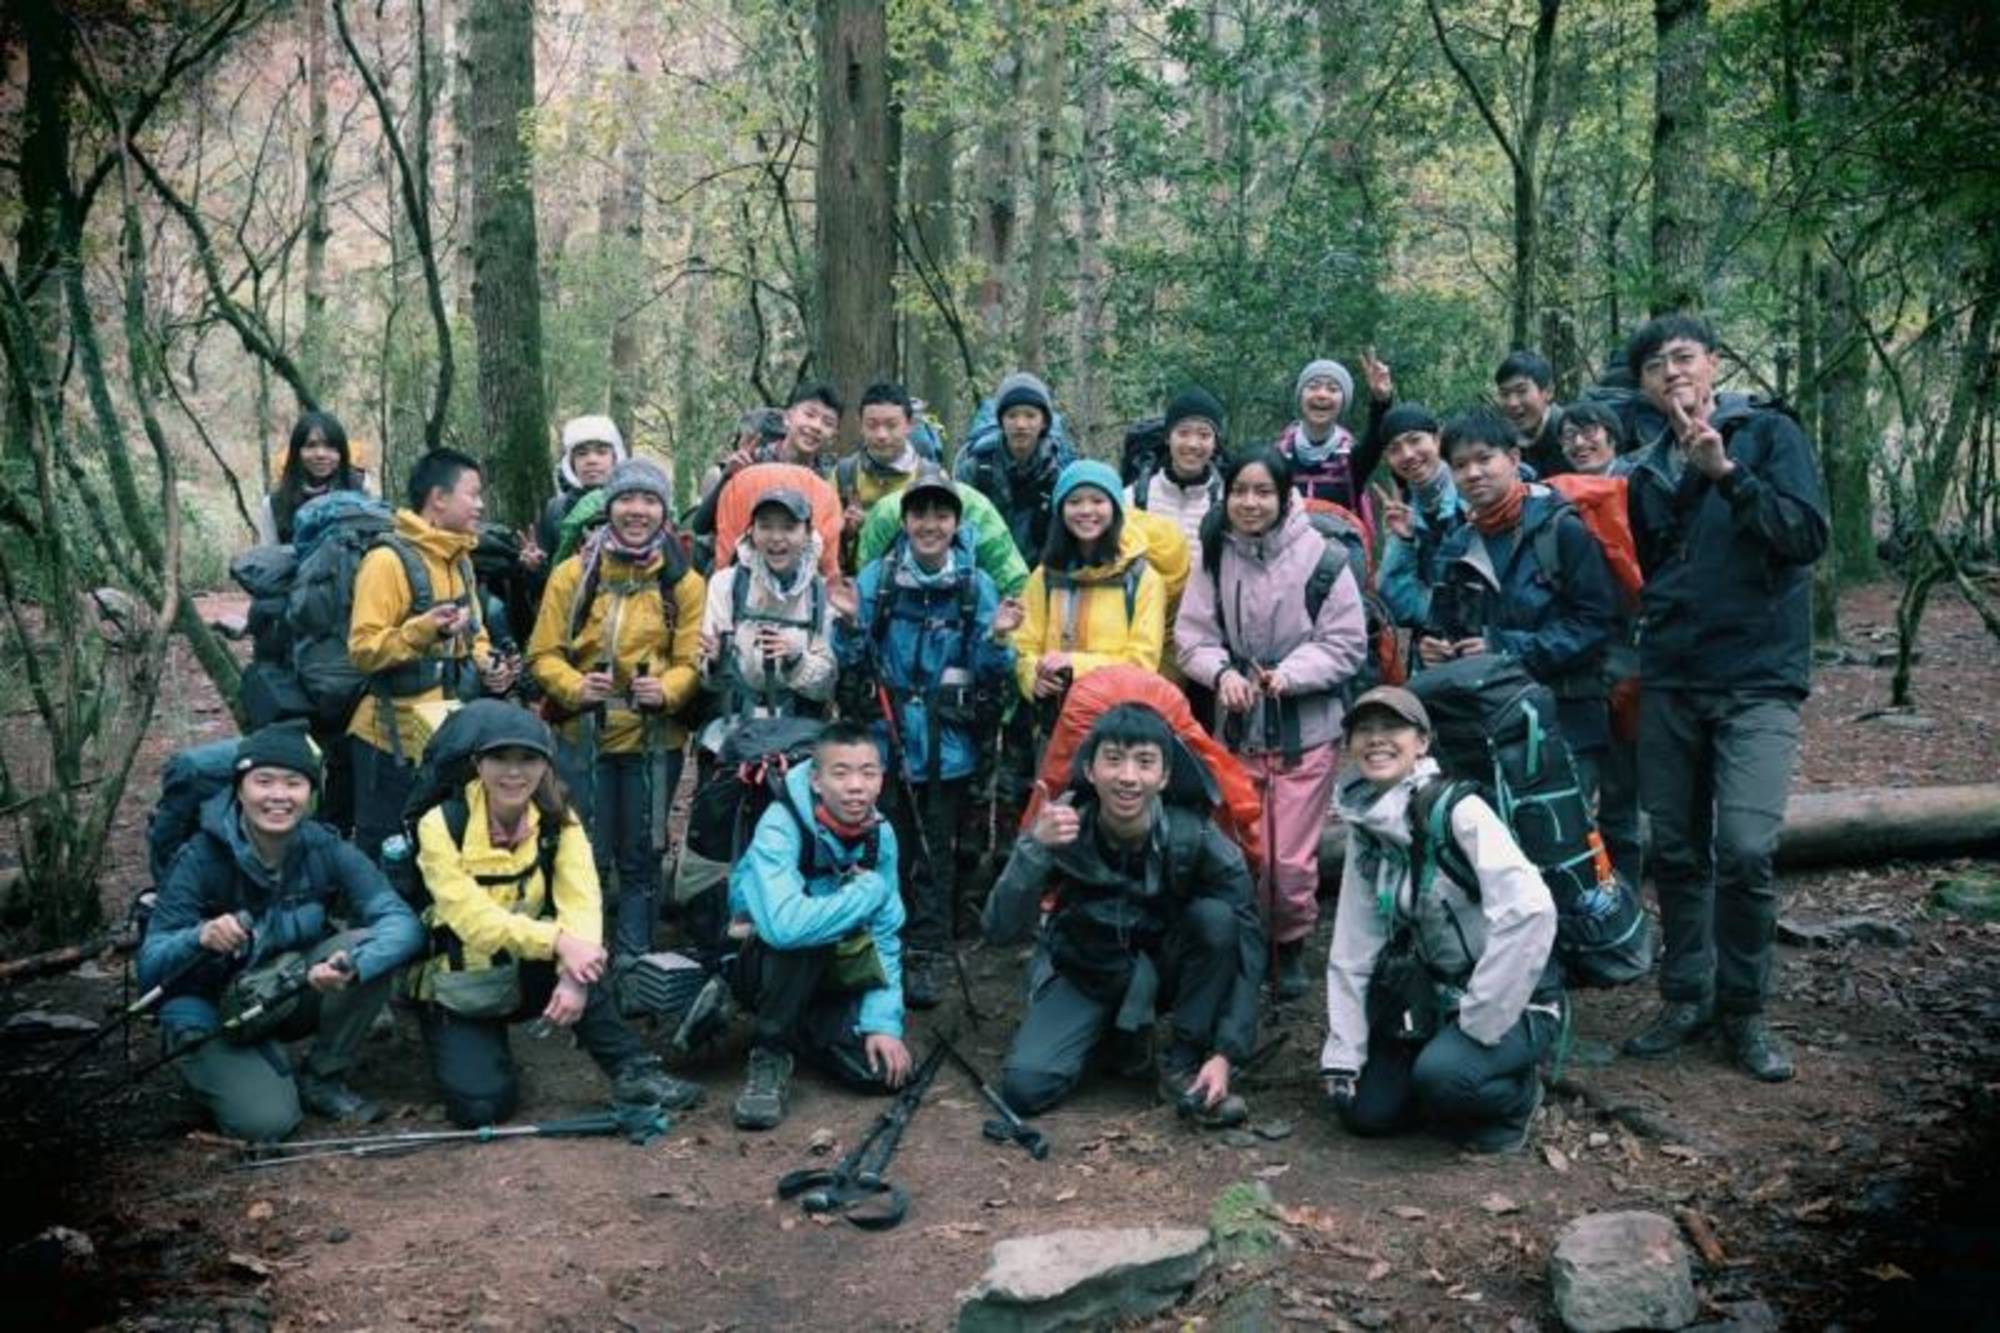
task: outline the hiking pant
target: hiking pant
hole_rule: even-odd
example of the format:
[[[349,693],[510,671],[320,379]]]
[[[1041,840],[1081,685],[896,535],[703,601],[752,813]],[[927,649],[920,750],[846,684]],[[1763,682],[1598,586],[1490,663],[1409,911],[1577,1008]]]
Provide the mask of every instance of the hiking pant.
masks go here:
[[[826,971],[834,953],[831,946],[794,950],[776,950],[754,939],[741,951],[735,973],[735,988],[739,1001],[753,1013],[751,1045],[757,1047],[785,1049],[851,1090],[878,1092],[889,1090],[881,1077],[869,1069],[864,1036],[857,1029],[862,992],[847,992],[826,984]]]
[[[518,1107],[520,1088],[509,1040],[509,1025],[539,1017],[558,982],[554,962],[521,963],[522,1004],[516,1012],[507,1018],[475,1019],[453,1014],[433,1002],[420,1006],[420,1026],[434,1079],[440,1090],[448,1118],[460,1128],[475,1128],[505,1122]],[[579,1044],[609,1078],[647,1051],[643,1043],[618,1014],[607,983],[589,986],[585,1008],[573,1028]]]
[[[1518,1140],[1535,1106],[1538,1063],[1560,1029],[1559,1017],[1529,1009],[1494,1047],[1483,1046],[1463,1033],[1454,1017],[1422,1046],[1384,1034],[1372,1035],[1353,1101],[1339,1116],[1350,1133],[1366,1137],[1389,1136],[1412,1129],[1426,1120],[1455,1142],[1474,1148],[1499,1146]]]
[[[1644,835],[1640,816],[1636,743],[1623,741],[1614,736],[1607,749],[1596,753],[1598,827],[1608,853],[1620,878],[1637,889],[1644,873]]]
[[[903,939],[912,950],[943,951],[951,948],[955,913],[954,897],[958,883],[956,849],[970,787],[970,777],[935,782],[919,781],[908,784],[893,779],[885,784],[883,805],[896,835],[904,901],[909,911]],[[909,806],[913,794],[917,808]],[[921,818],[922,837],[917,826]]]
[[[1330,809],[1338,771],[1338,746],[1330,743],[1306,751],[1290,765],[1277,753],[1238,756],[1258,792],[1263,817],[1266,849],[1264,866],[1252,867],[1273,943],[1288,944],[1310,937],[1318,918],[1319,854],[1320,837]]]
[[[1642,689],[1639,758],[1641,796],[1652,830],[1654,879],[1662,917],[1663,943],[1660,989],[1665,1000],[1704,1002],[1712,997],[1724,1014],[1753,1014],[1762,1011],[1769,986],[1777,904],[1772,861],[1795,763],[1799,733],[1799,703],[1795,698],[1739,692],[1647,689]]]
[[[354,844],[362,853],[380,865],[382,843],[402,829],[403,807],[415,783],[416,763],[397,761],[394,756],[359,738],[348,737],[353,789]]]
[[[335,992],[304,991],[296,1009],[274,1033],[251,1043],[235,1044],[225,1037],[212,1040],[175,1063],[182,1079],[212,1117],[219,1132],[233,1138],[259,1142],[282,1140],[299,1125],[302,1115],[294,1073],[282,1043],[317,1034],[300,1067],[317,1076],[333,1079],[343,1075],[389,993],[394,970]],[[310,962],[319,962],[344,949],[351,955],[369,932],[354,929],[327,938],[309,953]],[[170,1051],[214,1026],[168,1028],[163,1034],[163,1046]]]
[[[631,956],[651,951],[664,846],[654,840],[652,825],[653,756],[643,753],[599,753],[595,766],[594,779],[580,806],[588,828],[606,905],[605,939],[614,956]],[[675,748],[665,756],[668,809],[677,790],[685,756],[683,749]],[[615,909],[610,903],[614,870],[617,886]]]
[[[1003,1065],[1001,1087],[1004,1098],[1018,1113],[1033,1114],[1050,1108],[1071,1092],[1082,1076],[1092,1053],[1120,1016],[1119,1002],[1096,999],[1056,972],[1045,945],[1037,950],[1029,966],[1028,1008]],[[1238,926],[1232,907],[1219,900],[1200,897],[1189,902],[1160,952],[1161,996],[1172,995],[1171,1025],[1174,1041],[1207,1053],[1215,1050],[1214,1032],[1238,976]],[[1143,1039],[1148,1033],[1129,1034]]]

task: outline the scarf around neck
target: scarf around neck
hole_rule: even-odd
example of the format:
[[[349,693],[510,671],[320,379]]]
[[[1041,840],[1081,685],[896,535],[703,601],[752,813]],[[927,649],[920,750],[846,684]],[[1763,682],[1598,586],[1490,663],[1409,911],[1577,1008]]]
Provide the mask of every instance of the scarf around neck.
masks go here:
[[[1483,510],[1472,511],[1469,521],[1482,536],[1497,536],[1512,530],[1519,525],[1525,500],[1528,494],[1527,484],[1518,480],[1502,499]]]
[[[1301,420],[1296,423],[1292,439],[1292,455],[1298,462],[1308,467],[1317,468],[1342,449],[1342,442],[1347,435],[1336,422],[1331,425],[1325,441],[1315,442],[1311,440],[1305,422]]]

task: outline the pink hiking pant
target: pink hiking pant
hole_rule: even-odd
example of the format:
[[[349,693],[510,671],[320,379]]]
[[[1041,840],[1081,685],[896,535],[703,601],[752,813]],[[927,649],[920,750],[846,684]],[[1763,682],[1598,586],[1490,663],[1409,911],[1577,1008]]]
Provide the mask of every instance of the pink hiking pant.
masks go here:
[[[1318,855],[1321,832],[1327,817],[1338,773],[1338,745],[1328,744],[1306,751],[1295,764],[1287,765],[1280,754],[1238,756],[1256,786],[1262,803],[1267,857],[1264,867],[1250,867],[1257,884],[1260,907],[1267,911],[1271,937],[1276,944],[1289,943],[1309,937],[1317,921]]]

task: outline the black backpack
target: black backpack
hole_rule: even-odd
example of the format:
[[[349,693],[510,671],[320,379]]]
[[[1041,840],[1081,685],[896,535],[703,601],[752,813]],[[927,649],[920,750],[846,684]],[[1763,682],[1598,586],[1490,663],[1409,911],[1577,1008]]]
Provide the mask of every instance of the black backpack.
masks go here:
[[[1158,470],[1165,456],[1167,431],[1164,417],[1153,417],[1136,422],[1127,428],[1121,448],[1120,480],[1128,486],[1137,483],[1143,475]]]
[[[289,664],[292,636],[286,613],[288,598],[296,578],[298,559],[295,548],[288,544],[253,547],[230,560],[229,575],[251,599],[245,626],[252,643],[252,661],[260,663]]]
[[[171,756],[163,769],[160,795],[149,816],[146,835],[148,868],[155,889],[162,885],[171,864],[183,846],[199,832],[201,807],[215,794],[228,788],[234,780],[234,762],[239,739],[233,736],[184,749]]]
[[[1558,724],[1556,697],[1508,654],[1485,654],[1452,661],[1416,674],[1408,687],[1423,703],[1432,723],[1433,752],[1448,779],[1427,785],[1412,803],[1412,867],[1420,890],[1439,869],[1477,901],[1479,881],[1450,832],[1450,816],[1458,801],[1475,791],[1493,807],[1545,880],[1559,913],[1556,949],[1568,985],[1605,988],[1636,981],[1650,973],[1655,946],[1651,926],[1632,886],[1615,876]]]

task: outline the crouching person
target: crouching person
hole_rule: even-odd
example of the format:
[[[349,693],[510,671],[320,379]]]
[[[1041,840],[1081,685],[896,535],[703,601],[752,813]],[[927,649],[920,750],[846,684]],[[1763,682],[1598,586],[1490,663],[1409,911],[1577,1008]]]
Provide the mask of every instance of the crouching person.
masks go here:
[[[871,730],[859,721],[838,721],[823,729],[810,760],[795,767],[760,818],[747,851],[730,876],[731,934],[743,942],[737,973],[739,998],[754,1013],[747,1077],[733,1108],[734,1124],[745,1131],[775,1129],[786,1114],[795,1056],[850,1087],[873,1092],[902,1086],[912,1061],[902,1039],[904,1019],[900,942],[904,913],[897,889],[897,838],[875,808],[883,783],[883,763]]]
[[[1101,1042],[1118,1072],[1141,1076],[1147,1069],[1157,1006],[1170,1005],[1171,1040],[1156,1064],[1162,1089],[1184,1114],[1211,1128],[1240,1124],[1249,1117],[1245,1101],[1230,1090],[1231,1075],[1252,1053],[1267,946],[1242,854],[1201,811],[1164,803],[1177,741],[1160,715],[1141,705],[1118,705],[1099,717],[1078,752],[1072,791],[1044,806],[1019,841],[987,904],[984,928],[994,943],[1017,943],[1034,933],[1045,897],[1054,895],[1028,971],[1028,1009],[1003,1068],[1003,1095],[1016,1110],[1031,1114],[1051,1108],[1074,1088]]]
[[[432,903],[427,914],[435,954],[412,989],[421,1002],[421,1030],[449,1119],[468,1129],[505,1121],[519,1105],[519,1084],[507,1037],[510,1024],[534,1019],[575,1030],[579,1044],[610,1079],[615,1102],[680,1109],[699,1100],[700,1086],[670,1076],[619,1016],[607,985],[600,888],[589,838],[553,774],[553,736],[540,718],[497,700],[470,703],[463,724],[475,727],[474,776],[464,788],[425,813],[416,828],[416,865]]]
[[[1478,1152],[1512,1152],[1524,1145],[1543,1094],[1537,1065],[1562,1025],[1560,972],[1552,959],[1557,913],[1545,883],[1498,816],[1474,793],[1453,799],[1430,758],[1428,715],[1413,694],[1383,686],[1363,695],[1345,721],[1352,770],[1338,787],[1337,808],[1355,838],[1344,868],[1327,976],[1329,1031],[1321,1062],[1327,1093],[1346,1128],[1363,1136],[1392,1135],[1427,1119],[1463,1147]],[[1437,827],[1442,842],[1413,848],[1413,828]],[[1440,821],[1425,818],[1439,804]]]
[[[239,742],[232,785],[203,806],[199,833],[180,849],[164,881],[138,960],[139,983],[145,990],[167,981],[171,990],[161,1014],[164,1042],[170,1050],[220,1027],[226,1013],[242,1012],[257,985],[290,989],[285,979],[303,972],[307,985],[290,1002],[267,1011],[274,1021],[204,1044],[176,1065],[223,1134],[252,1141],[276,1141],[292,1133],[306,1110],[337,1120],[376,1121],[383,1110],[345,1085],[344,1073],[386,995],[395,970],[422,947],[420,924],[373,863],[329,828],[309,819],[322,776],[321,759],[300,724],[266,727]],[[311,1034],[316,1040],[295,1072],[280,1043]],[[339,913],[358,927],[338,932],[329,917],[337,899]]]

